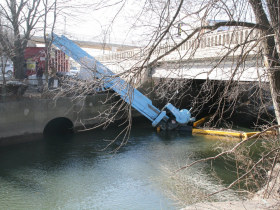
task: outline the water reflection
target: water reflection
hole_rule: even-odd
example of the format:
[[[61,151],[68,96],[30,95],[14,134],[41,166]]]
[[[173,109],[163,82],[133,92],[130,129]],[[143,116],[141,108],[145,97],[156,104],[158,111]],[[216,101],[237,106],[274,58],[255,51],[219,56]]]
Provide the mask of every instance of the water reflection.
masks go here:
[[[146,122],[134,124],[129,142],[114,154],[114,149],[119,146],[121,139],[105,150],[100,152],[109,143],[105,139],[114,139],[119,132],[119,128],[110,128],[106,130],[96,130],[89,132],[83,132],[73,135],[46,138],[34,142],[13,146],[0,148],[0,184],[1,188],[0,197],[0,209],[120,209],[175,209],[179,206],[173,205],[173,201],[166,194],[166,190],[175,183],[169,182],[170,176],[165,172],[166,167],[175,168],[186,164],[190,156],[194,159],[208,155],[213,155],[212,147],[215,142],[201,137],[193,136],[188,133],[166,132],[157,133],[150,123]],[[204,174],[205,186],[213,188],[217,187],[213,181]],[[198,178],[195,166],[190,177],[193,182]],[[229,173],[224,169],[217,167],[220,173]]]

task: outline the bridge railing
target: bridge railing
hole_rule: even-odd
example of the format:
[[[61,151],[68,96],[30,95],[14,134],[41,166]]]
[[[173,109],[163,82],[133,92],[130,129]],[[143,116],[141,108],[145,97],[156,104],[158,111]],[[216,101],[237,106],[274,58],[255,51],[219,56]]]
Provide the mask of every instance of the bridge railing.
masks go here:
[[[104,62],[104,61],[108,62],[113,61],[117,61],[129,59],[139,59],[141,56],[141,49],[132,49],[134,50],[129,50],[121,52],[112,53],[108,54],[106,54],[95,56],[97,60],[101,61],[99,62]]]
[[[178,54],[178,52],[185,52],[189,51],[190,52],[195,49],[196,49],[199,54],[200,50],[208,49],[213,50],[217,47],[225,46],[230,47],[234,45],[243,43],[246,39],[247,41],[255,39],[260,36],[259,30],[243,29],[238,29],[232,30],[213,33],[205,33],[197,38],[192,38],[180,46],[173,54]],[[134,49],[130,50],[96,56],[96,59],[102,62],[118,62],[128,60],[138,60],[144,57],[150,49]],[[179,43],[178,42],[169,43],[163,44],[157,47],[153,52],[152,56],[158,56],[163,54],[167,52],[176,45]]]

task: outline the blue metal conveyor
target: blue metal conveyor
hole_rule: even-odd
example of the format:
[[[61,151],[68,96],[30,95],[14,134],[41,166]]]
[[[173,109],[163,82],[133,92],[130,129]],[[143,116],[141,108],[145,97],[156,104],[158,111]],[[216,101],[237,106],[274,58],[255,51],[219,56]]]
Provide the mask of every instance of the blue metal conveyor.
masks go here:
[[[101,80],[106,88],[112,89],[120,95],[123,100],[124,100],[134,108],[137,110],[151,121],[154,127],[160,127],[164,130],[172,130],[177,128],[180,126],[185,125],[189,122],[193,122],[195,119],[191,117],[190,112],[186,109],[179,110],[171,104],[169,102],[161,111],[152,104],[151,100],[134,88],[124,80],[117,76],[110,70],[98,61],[93,57],[87,53],[73,42],[64,36],[59,36],[53,33],[53,40],[52,44],[56,46],[66,54],[74,59],[74,60],[87,69],[95,76]]]

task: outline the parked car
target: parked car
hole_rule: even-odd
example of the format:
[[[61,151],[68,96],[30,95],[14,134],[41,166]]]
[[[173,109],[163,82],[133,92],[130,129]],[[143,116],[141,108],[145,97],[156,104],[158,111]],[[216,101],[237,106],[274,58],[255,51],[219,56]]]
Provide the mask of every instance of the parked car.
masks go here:
[[[79,74],[80,70],[81,69],[76,68],[78,67],[72,66],[70,69],[70,73],[75,76],[77,76]]]
[[[13,75],[13,73],[14,69],[13,64],[7,63],[5,65],[5,74],[12,75]],[[1,63],[0,65],[0,74],[2,74],[2,69],[3,65]]]
[[[81,71],[79,70],[72,70],[71,68],[70,73],[71,73],[75,75],[76,75]]]

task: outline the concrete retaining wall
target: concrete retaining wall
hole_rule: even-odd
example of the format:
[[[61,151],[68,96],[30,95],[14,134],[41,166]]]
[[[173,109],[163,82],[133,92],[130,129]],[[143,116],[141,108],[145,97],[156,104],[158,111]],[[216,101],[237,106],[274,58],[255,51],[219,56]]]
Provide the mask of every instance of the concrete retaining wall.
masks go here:
[[[107,98],[113,94],[104,94],[106,93],[93,96],[88,96],[84,99],[79,100],[77,99],[73,101],[69,98],[61,98],[55,101],[51,99],[34,100],[0,103],[0,146],[3,144],[7,144],[8,137],[12,137],[19,136],[23,137],[32,134],[41,134],[42,136],[45,127],[50,121],[56,118],[61,117],[67,118],[73,122],[75,128],[92,125],[104,120],[104,118],[92,119],[102,112],[108,109],[112,103],[120,99],[119,97],[114,97],[104,104],[103,103]],[[135,111],[134,116],[141,116],[141,114]]]

